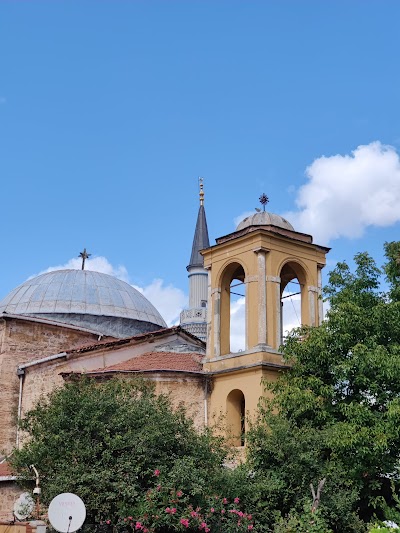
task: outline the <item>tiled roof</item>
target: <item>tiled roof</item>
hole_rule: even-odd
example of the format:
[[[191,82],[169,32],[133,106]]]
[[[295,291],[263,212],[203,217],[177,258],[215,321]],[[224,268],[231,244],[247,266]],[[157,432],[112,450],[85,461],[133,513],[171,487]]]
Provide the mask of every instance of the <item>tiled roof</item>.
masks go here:
[[[107,340],[90,345],[84,345],[80,347],[66,351],[67,354],[80,353],[92,351],[103,348],[114,347],[121,345],[138,342],[149,339],[175,333],[182,333],[205,346],[205,343],[189,332],[178,326],[174,326],[169,328],[163,328],[155,331],[139,334],[125,339],[121,339],[113,341]]]
[[[12,473],[9,464],[6,462],[2,463],[0,463],[0,477],[11,476],[12,476]]]
[[[148,352],[139,356],[117,364],[90,372],[91,373],[126,372],[171,371],[196,372],[202,372],[202,356],[197,353],[177,352]]]

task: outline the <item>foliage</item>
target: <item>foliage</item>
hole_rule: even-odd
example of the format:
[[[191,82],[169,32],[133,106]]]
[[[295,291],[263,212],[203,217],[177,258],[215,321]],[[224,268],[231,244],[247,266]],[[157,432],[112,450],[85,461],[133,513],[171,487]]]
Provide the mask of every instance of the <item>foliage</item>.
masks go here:
[[[311,513],[310,509],[305,507],[302,513],[291,513],[285,519],[281,518],[274,528],[274,533],[332,533],[332,530],[328,526],[325,519],[320,514],[318,510],[315,513]]]
[[[252,516],[247,514],[240,509],[240,501],[238,497],[231,499],[220,496],[204,496],[202,506],[193,506],[191,495],[180,489],[172,488],[170,484],[165,485],[169,476],[164,477],[160,471],[156,469],[157,485],[147,491],[146,496],[138,505],[132,507],[131,513],[114,524],[110,520],[106,520],[107,524],[112,525],[119,531],[140,531],[144,533],[167,533],[175,531],[184,531],[190,533],[199,531],[225,533],[236,533],[253,530]]]
[[[161,395],[156,396],[152,387],[147,382],[110,380],[98,385],[94,380],[81,379],[67,384],[44,399],[25,417],[22,426],[29,436],[22,448],[14,452],[12,462],[13,469],[26,480],[32,480],[28,465],[35,464],[40,474],[43,504],[48,504],[55,495],[64,492],[72,492],[78,494],[86,504],[88,523],[94,523],[106,518],[116,522],[119,517],[128,515],[134,502],[138,506],[154,483],[154,470],[159,469],[168,473],[168,482],[173,486],[182,486],[195,507],[202,503],[204,495],[217,488],[222,476],[221,470],[226,451],[219,441],[207,432],[198,433],[183,409],[173,410],[168,397]]]
[[[281,502],[280,509],[284,515],[292,512],[301,513],[304,499],[309,493],[309,484],[326,477],[327,481],[322,495],[321,516],[327,520],[331,528],[341,533],[366,530],[365,524],[374,514],[383,519],[386,508],[393,504],[393,495],[397,493],[400,446],[400,274],[399,261],[400,243],[386,243],[385,248],[388,261],[384,268],[389,286],[386,294],[380,288],[380,270],[366,252],[355,256],[356,271],[352,273],[347,263],[339,263],[330,275],[325,293],[331,305],[326,321],[318,328],[303,327],[292,333],[283,347],[284,358],[293,366],[275,382],[265,385],[274,394],[261,403],[258,421],[248,434],[250,468],[267,479],[273,478]]]

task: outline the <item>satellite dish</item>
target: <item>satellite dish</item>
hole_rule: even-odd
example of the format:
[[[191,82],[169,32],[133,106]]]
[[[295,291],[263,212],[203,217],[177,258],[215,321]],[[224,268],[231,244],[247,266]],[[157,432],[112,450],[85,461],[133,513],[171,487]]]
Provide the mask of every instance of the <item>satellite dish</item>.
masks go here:
[[[84,503],[77,495],[70,493],[63,493],[55,497],[51,502],[48,509],[48,517],[51,524],[55,530],[61,533],[73,533],[79,529],[84,523],[86,516],[86,511]]]
[[[21,494],[14,504],[14,515],[17,519],[21,521],[26,519],[27,517],[31,515],[34,508],[34,501],[30,493],[26,492]]]

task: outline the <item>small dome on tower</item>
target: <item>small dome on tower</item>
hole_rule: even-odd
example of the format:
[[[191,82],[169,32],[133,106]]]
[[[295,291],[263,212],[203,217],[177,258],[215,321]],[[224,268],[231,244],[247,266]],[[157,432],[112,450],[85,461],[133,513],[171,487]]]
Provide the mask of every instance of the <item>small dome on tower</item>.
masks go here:
[[[279,215],[267,212],[268,211],[261,211],[247,217],[240,222],[236,229],[238,231],[246,228],[252,226],[264,226],[271,225],[292,231],[295,231],[292,225],[285,219]]]

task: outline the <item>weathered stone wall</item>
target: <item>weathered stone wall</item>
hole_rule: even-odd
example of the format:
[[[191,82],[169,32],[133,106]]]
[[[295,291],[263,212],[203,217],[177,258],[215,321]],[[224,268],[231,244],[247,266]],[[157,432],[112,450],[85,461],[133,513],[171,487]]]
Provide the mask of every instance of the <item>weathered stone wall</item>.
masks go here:
[[[0,482],[0,521],[9,521],[13,520],[13,509],[14,503],[19,496],[24,491],[18,487],[14,482],[10,481]]]
[[[163,393],[170,396],[173,406],[177,407],[182,403],[186,409],[187,413],[193,420],[196,428],[200,429],[204,427],[205,423],[204,408],[204,386],[203,377],[186,377],[178,378],[176,374],[168,374],[161,373],[152,375],[145,374],[142,376],[155,382],[155,392],[159,394]]]
[[[16,429],[19,389],[19,379],[17,375],[17,367],[22,364],[88,343],[96,342],[97,336],[91,333],[25,320],[6,318],[8,319],[0,319],[0,392],[1,396],[0,407],[0,456],[8,454],[15,444],[16,436]]]

